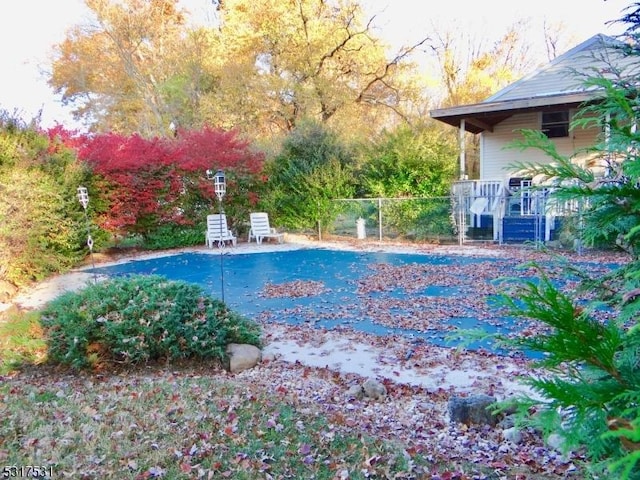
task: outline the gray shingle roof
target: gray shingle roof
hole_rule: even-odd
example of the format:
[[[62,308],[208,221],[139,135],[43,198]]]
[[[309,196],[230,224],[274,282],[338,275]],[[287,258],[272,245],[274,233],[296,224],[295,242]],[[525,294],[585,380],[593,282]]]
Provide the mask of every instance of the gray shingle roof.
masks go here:
[[[598,34],[573,48],[544,66],[506,87],[480,103],[432,110],[431,117],[454,126],[459,126],[461,120],[466,120],[466,130],[475,133],[490,130],[497,124],[516,113],[546,110],[553,108],[574,108],[586,101],[596,98],[599,92],[585,85],[586,78],[598,75],[613,77],[620,73],[625,77],[639,77],[640,67],[640,58],[636,56],[625,56],[620,48],[624,44],[608,36]]]
[[[558,95],[563,95],[582,92],[586,91],[584,81],[586,77],[609,72],[613,65],[620,67],[631,62],[637,63],[637,59],[624,57],[620,49],[615,47],[621,47],[622,43],[604,35],[598,34],[559,56],[549,63],[501,90],[481,103]]]

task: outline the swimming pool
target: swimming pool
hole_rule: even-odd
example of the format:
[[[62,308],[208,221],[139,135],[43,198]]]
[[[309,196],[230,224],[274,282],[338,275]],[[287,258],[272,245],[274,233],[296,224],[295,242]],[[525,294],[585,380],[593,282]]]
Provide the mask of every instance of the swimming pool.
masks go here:
[[[267,322],[305,323],[329,329],[344,327],[380,335],[392,333],[421,338],[440,345],[448,344],[445,337],[457,327],[470,328],[480,326],[489,331],[509,330],[509,325],[486,305],[485,298],[494,293],[490,281],[498,276],[512,274],[517,262],[487,257],[480,257],[349,251],[312,248],[286,251],[223,255],[224,302],[232,309],[252,318]],[[183,253],[93,269],[92,273],[111,276],[138,274],[158,274],[173,280],[182,280],[200,285],[214,297],[221,298],[221,256],[204,253]]]
[[[285,251],[237,254],[225,254],[221,263],[220,255],[201,253],[185,253],[97,268],[90,271],[102,275],[158,274],[173,280],[181,280],[197,284],[214,297],[222,298],[221,277],[223,277],[225,303],[232,309],[262,322],[284,322],[292,324],[307,324],[328,329],[347,328],[379,335],[398,334],[444,346],[452,346],[447,338],[458,328],[481,328],[488,332],[514,332],[529,328],[522,320],[509,319],[487,301],[496,294],[494,282],[496,278],[523,274],[515,270],[522,260],[500,258],[453,255],[344,251],[318,248]],[[468,348],[491,347],[486,343],[475,343]]]

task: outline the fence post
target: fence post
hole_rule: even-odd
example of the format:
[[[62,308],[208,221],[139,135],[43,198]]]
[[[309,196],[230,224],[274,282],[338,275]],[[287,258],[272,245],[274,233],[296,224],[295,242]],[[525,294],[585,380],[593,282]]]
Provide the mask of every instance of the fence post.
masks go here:
[[[458,202],[458,214],[459,218],[458,219],[459,229],[458,234],[459,246],[464,246],[464,240],[466,225],[465,226],[466,220],[465,211],[464,207],[465,203],[463,198],[463,201]]]
[[[317,203],[317,217],[318,239],[319,242],[322,241],[321,226],[321,220],[320,215],[321,205],[319,200]]]
[[[382,242],[382,198],[378,197],[378,210],[379,236],[379,241]]]

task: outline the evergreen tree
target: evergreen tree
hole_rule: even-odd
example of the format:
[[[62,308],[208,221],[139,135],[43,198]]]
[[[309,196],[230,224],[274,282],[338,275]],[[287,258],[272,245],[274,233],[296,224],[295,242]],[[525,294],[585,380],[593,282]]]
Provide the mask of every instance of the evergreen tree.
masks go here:
[[[319,220],[322,229],[331,224],[335,211],[331,205],[331,200],[337,198],[350,198],[355,191],[351,157],[347,149],[332,132],[323,125],[315,121],[303,121],[285,140],[282,151],[278,156],[265,165],[265,171],[268,177],[261,203],[265,210],[273,212],[277,223],[288,228],[301,229],[315,229]]]
[[[503,290],[501,304],[507,306],[511,315],[541,321],[547,328],[545,333],[537,336],[513,338],[499,337],[500,343],[511,348],[545,353],[539,364],[543,368],[542,375],[526,379],[538,396],[518,399],[520,423],[540,427],[545,434],[557,433],[563,438],[565,449],[584,448],[590,461],[588,468],[596,478],[605,478],[640,479],[640,327],[637,322],[640,311],[640,189],[640,157],[637,147],[640,137],[636,129],[639,120],[640,100],[634,62],[629,62],[630,68],[624,70],[613,67],[607,76],[598,74],[586,80],[587,86],[599,86],[604,93],[600,101],[583,106],[573,124],[573,128],[597,124],[607,135],[592,149],[607,172],[600,177],[558,155],[552,144],[541,132],[524,131],[524,140],[516,145],[522,148],[539,148],[551,156],[555,163],[543,166],[527,165],[529,176],[539,175],[553,180],[557,186],[552,195],[557,201],[576,201],[582,204],[583,235],[588,242],[623,249],[629,253],[629,260],[606,276],[591,279],[577,268],[565,265],[567,275],[580,280],[577,290],[565,291],[551,281],[542,266],[535,265],[540,274],[536,280],[510,279]],[[631,24],[620,47],[626,56],[639,56],[640,50],[636,42],[640,25],[640,3],[634,3],[620,21]]]

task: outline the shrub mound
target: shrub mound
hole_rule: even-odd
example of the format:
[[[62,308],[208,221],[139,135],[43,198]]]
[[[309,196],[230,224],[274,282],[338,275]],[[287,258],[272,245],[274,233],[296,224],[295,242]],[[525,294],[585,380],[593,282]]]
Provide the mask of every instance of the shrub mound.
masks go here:
[[[47,341],[49,361],[78,368],[97,367],[110,361],[126,365],[161,359],[172,360],[197,358],[224,360],[226,345],[230,343],[247,343],[259,346],[260,328],[258,324],[237,313],[230,311],[225,304],[205,293],[201,287],[181,281],[171,281],[156,275],[136,275],[120,277],[89,286],[82,290],[63,294],[44,307],[41,318]]]

